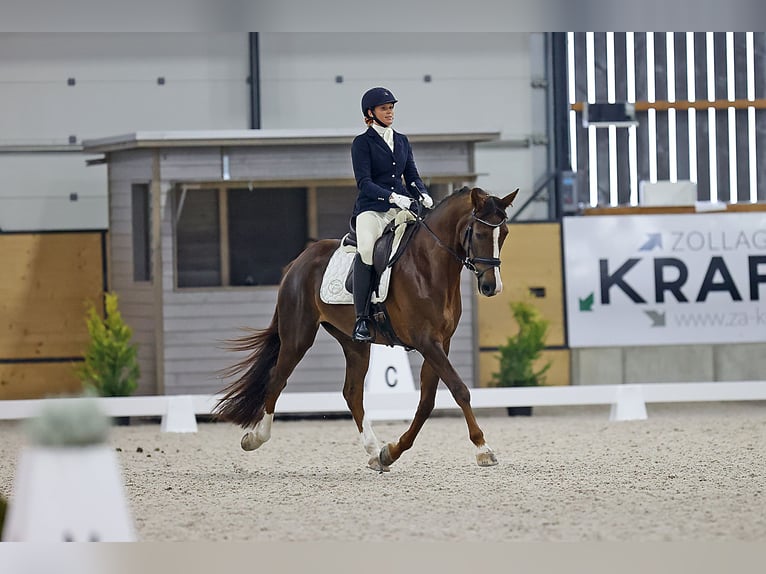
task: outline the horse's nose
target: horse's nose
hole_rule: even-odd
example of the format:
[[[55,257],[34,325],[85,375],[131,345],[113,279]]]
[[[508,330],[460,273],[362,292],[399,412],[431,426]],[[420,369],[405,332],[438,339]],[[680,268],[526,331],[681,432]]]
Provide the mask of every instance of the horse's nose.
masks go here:
[[[482,283],[480,287],[480,292],[481,290],[482,295],[489,297],[490,297],[496,294],[494,285],[492,285],[488,283]]]

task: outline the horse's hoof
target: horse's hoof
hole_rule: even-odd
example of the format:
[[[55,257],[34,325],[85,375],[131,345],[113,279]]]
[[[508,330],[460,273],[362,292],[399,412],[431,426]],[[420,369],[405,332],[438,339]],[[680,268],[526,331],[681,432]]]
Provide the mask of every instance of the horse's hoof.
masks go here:
[[[380,462],[385,468],[393,464],[394,460],[391,456],[389,450],[389,446],[387,443],[381,450],[378,456]]]
[[[250,451],[255,450],[264,444],[265,441],[260,440],[254,432],[249,432],[242,436],[241,443],[241,448],[246,451]]]
[[[476,458],[478,465],[484,467],[497,465],[498,463],[497,459],[494,453],[491,449],[487,448],[477,453]]]
[[[390,472],[390,468],[380,463],[379,457],[371,457],[368,462],[368,467],[371,469],[381,473],[386,472]]]

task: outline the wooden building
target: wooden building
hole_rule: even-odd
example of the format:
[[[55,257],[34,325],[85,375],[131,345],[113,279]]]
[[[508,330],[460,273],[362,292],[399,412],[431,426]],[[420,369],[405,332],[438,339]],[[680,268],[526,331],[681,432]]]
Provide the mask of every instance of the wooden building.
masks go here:
[[[357,131],[229,130],[196,132],[142,132],[82,142],[86,153],[103,155],[108,168],[109,230],[107,253],[109,289],[118,293],[123,317],[134,330],[142,371],[138,394],[191,394],[218,392],[224,384],[217,374],[239,357],[223,349],[223,342],[240,334],[240,328],[264,328],[272,319],[281,269],[311,240],[344,235],[356,194],[350,157],[350,144]],[[454,189],[475,182],[474,144],[499,138],[499,133],[408,133],[422,177],[435,197],[443,197]],[[288,390],[341,390],[344,376],[344,361],[339,344],[321,329],[315,344],[290,378]],[[476,296],[473,278],[466,271],[463,281],[463,319],[453,340],[450,357],[469,387],[476,383],[478,368],[478,338],[475,325]],[[418,380],[421,357],[410,352],[414,379]]]

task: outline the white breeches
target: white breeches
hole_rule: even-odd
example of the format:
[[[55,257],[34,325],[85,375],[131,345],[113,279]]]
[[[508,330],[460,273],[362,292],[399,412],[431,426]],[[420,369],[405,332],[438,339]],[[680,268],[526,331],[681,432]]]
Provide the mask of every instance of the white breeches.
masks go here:
[[[367,265],[373,265],[373,251],[376,240],[381,236],[384,229],[388,223],[392,221],[400,210],[394,207],[385,212],[367,211],[358,214],[356,218],[356,227],[357,249],[362,261]]]

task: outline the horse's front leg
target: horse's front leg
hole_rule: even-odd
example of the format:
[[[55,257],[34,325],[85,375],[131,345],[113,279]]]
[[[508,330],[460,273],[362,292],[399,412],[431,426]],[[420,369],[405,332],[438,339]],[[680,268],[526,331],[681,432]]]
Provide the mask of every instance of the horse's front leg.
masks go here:
[[[486,444],[483,432],[477,422],[470,404],[470,391],[449,361],[445,348],[435,344],[423,349],[423,355],[427,362],[431,364],[436,374],[445,384],[463,413],[469,430],[469,437],[476,448],[476,458],[478,466],[492,466],[498,464],[497,458],[491,448]],[[381,452],[381,460],[385,463],[385,455]]]
[[[426,360],[421,368],[420,381],[420,400],[414,417],[408,429],[402,434],[397,443],[390,443],[384,446],[380,453],[380,460],[382,464],[389,466],[400,457],[403,452],[411,448],[417,435],[433,410],[439,377]]]
[[[358,430],[361,442],[363,447],[370,457],[367,463],[369,467],[380,472],[386,472],[390,469],[381,463],[379,456],[381,446],[372,428],[371,421],[365,416],[363,400],[365,376],[368,368],[370,356],[370,344],[355,342],[334,327],[326,326],[327,330],[339,341],[342,347],[346,361],[346,369],[343,394]]]

